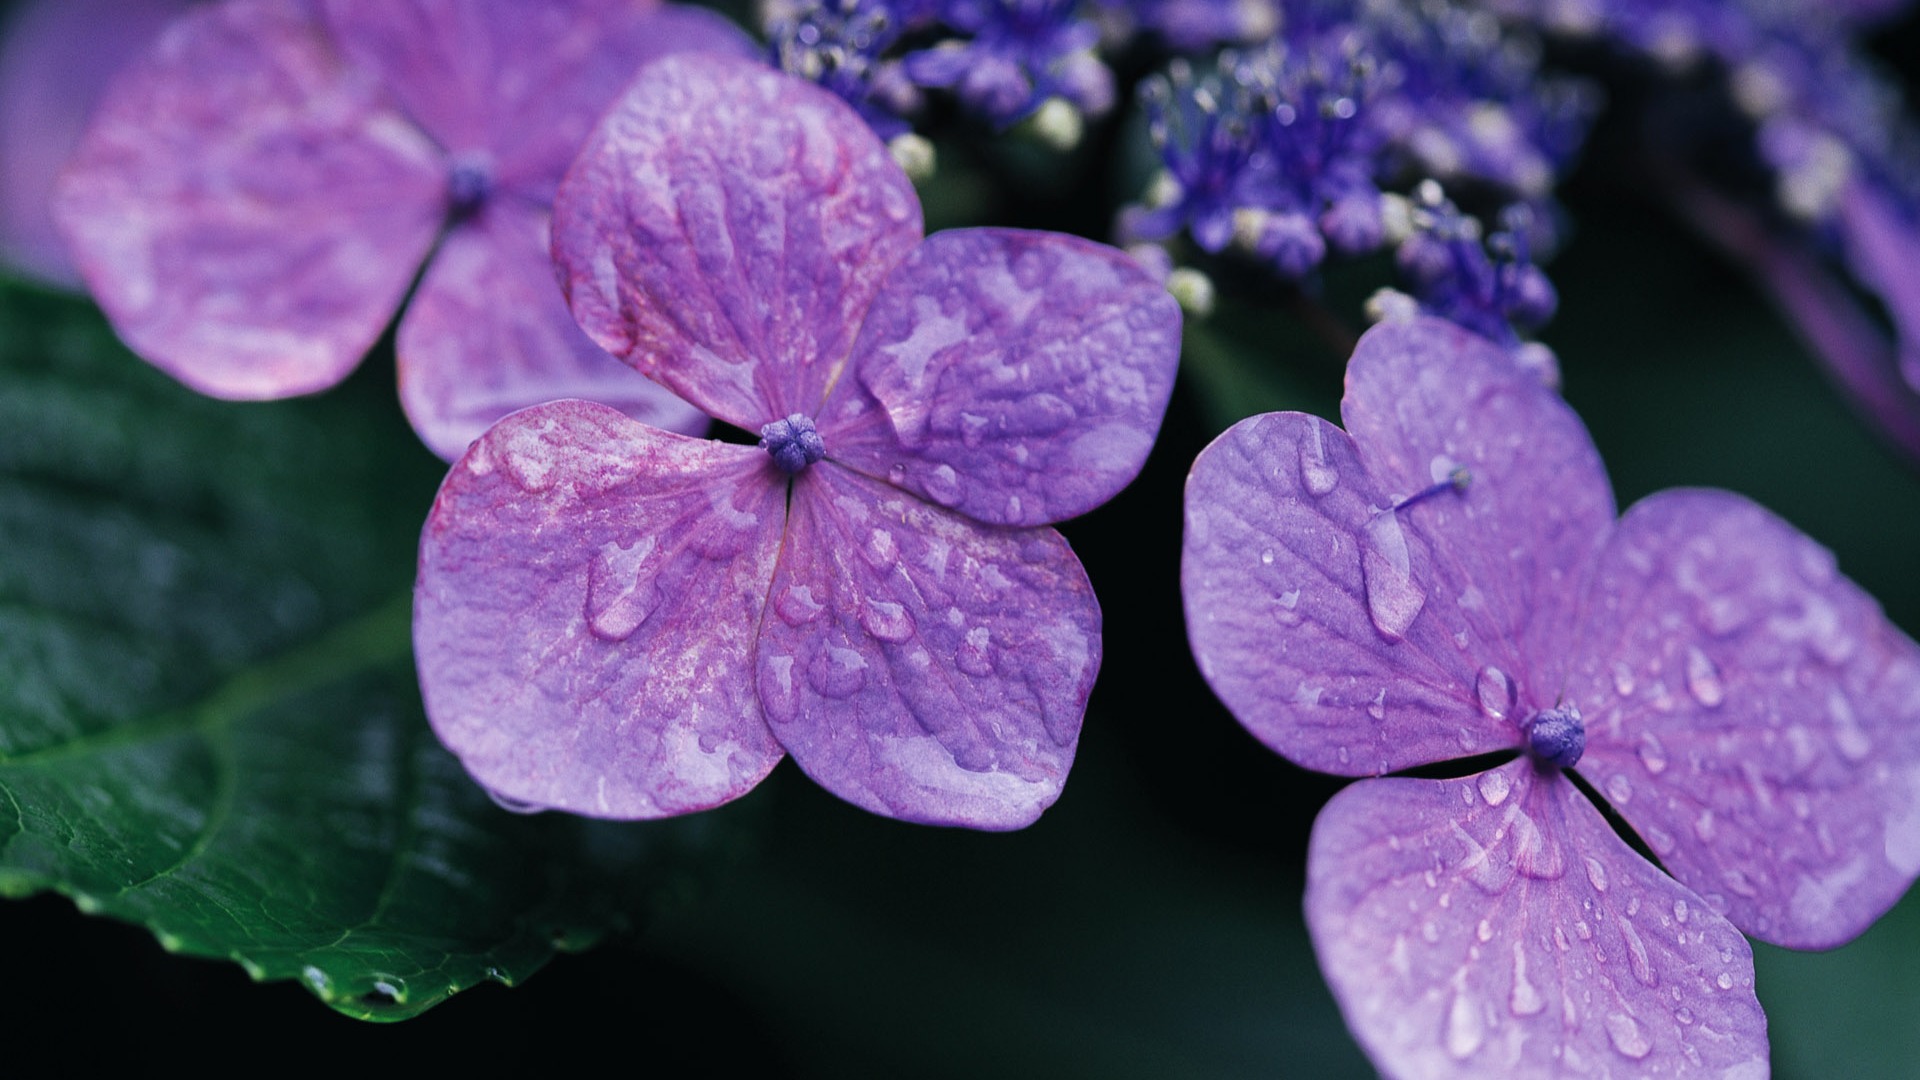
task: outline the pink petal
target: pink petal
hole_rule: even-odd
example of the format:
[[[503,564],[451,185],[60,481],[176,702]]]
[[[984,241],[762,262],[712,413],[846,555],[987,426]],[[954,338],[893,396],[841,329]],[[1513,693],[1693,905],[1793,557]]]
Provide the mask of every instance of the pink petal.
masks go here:
[[[1080,564],[1062,538],[1050,529],[1004,530],[985,528],[870,479],[823,462],[796,477],[787,535],[758,649],[758,688],[774,733],[803,770],[836,795],[875,812],[911,821],[1004,830],[1029,824],[1057,797],[1068,771],[1101,652],[1098,606]]]
[[[77,288],[81,281],[53,221],[51,205],[56,178],[72,153],[96,101],[112,76],[143,52],[166,22],[186,6],[185,0],[34,0],[17,6],[4,23],[4,42],[0,42],[0,261],[54,285]]]
[[[1389,495],[1404,496],[1431,487],[1457,464],[1472,476],[1461,498],[1446,494],[1425,500],[1407,517],[1409,528],[1427,538],[1436,556],[1429,596],[1455,597],[1476,638],[1500,643],[1517,654],[1505,671],[1529,688],[1546,708],[1562,683],[1575,629],[1576,597],[1612,527],[1616,512],[1605,470],[1583,424],[1568,406],[1499,348],[1451,323],[1425,318],[1377,326],[1363,336],[1349,365],[1342,417],[1370,470]]]
[[[707,428],[707,416],[597,348],[575,324],[555,283],[546,253],[547,215],[513,198],[498,199],[447,233],[401,323],[397,341],[401,400],[415,429],[434,452],[452,461],[499,418],[531,404],[576,397],[610,405],[647,424],[686,434],[700,434]]]
[[[1885,620],[1874,600],[1836,572],[1831,554],[1769,512],[1731,493],[1695,490],[1658,493],[1630,509],[1606,553],[1588,605],[1588,636],[1567,693],[1587,715],[1588,744],[1578,769],[1604,793],[1670,870],[1744,931],[1789,947],[1825,948],[1849,941],[1895,903],[1920,872],[1920,647]]]
[[[1456,780],[1379,779],[1355,782],[1322,810],[1310,839],[1306,916],[1320,962],[1351,1030],[1384,1074],[1413,1077],[1685,1076],[1763,1078],[1769,1073],[1765,1017],[1755,996],[1751,951],[1739,933],[1693,894],[1628,849],[1575,786],[1520,759],[1492,771]]]
[[[56,212],[84,276],[123,338],[140,354],[198,391],[229,398],[273,398],[320,390],[342,379],[379,335],[397,308],[440,225],[443,164],[432,144],[394,112],[366,77],[341,64],[299,0],[232,0],[195,7],[164,32],[154,50],[112,85],[57,192]]]
[[[1076,516],[1110,499],[1137,474],[1151,448],[1169,397],[1180,351],[1180,312],[1174,300],[1126,254],[1070,236],[1000,229],[946,231],[928,239],[894,271],[868,312],[848,371],[839,382],[820,429],[833,459],[981,520],[1004,525],[1037,525]]]
[[[534,407],[505,418],[476,443],[446,479],[424,529],[416,590],[414,638],[423,694],[435,731],[481,784],[513,802],[609,818],[653,818],[707,808],[741,795],[759,782],[782,756],[755,701],[750,658],[779,544],[785,495],[761,451],[666,434],[600,405],[568,400]]]
[[[600,345],[719,418],[750,431],[792,413],[818,414],[828,383],[849,352],[858,323],[891,269],[921,240],[919,202],[903,173],[857,114],[825,89],[743,61],[707,55],[678,55],[649,65],[594,133],[561,186],[554,213],[554,253],[575,318]]]
[[[678,50],[712,48],[744,56],[750,47],[745,35],[717,15],[662,5],[651,0],[412,0],[324,0],[327,20],[345,53],[377,72],[410,116],[452,153],[487,153],[503,186],[542,203],[551,201],[553,189],[601,114],[645,62]]]
[[[1484,635],[1483,609],[1460,604],[1461,591],[1437,587],[1433,549],[1417,525],[1443,503],[1487,497],[1485,486],[1445,493],[1399,510],[1363,464],[1351,438],[1332,424],[1300,413],[1274,413],[1241,421],[1199,454],[1187,484],[1182,579],[1189,637],[1202,674],[1234,715],[1268,746],[1306,768],[1346,775],[1377,773],[1520,745],[1519,723],[1536,709],[1552,706],[1552,688],[1530,687],[1516,678],[1522,667],[1511,643]]]

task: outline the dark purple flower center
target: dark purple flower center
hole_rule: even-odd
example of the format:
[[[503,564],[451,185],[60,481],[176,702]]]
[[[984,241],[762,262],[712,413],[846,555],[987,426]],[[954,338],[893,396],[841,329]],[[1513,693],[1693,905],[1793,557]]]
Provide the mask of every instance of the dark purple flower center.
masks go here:
[[[1536,762],[1562,769],[1571,767],[1578,762],[1584,752],[1585,732],[1579,710],[1572,703],[1564,703],[1538,713],[1524,725],[1523,730],[1526,739],[1525,750]]]
[[[812,418],[796,412],[783,419],[774,421],[762,427],[759,446],[767,451],[778,468],[789,474],[796,474],[825,457],[825,446]]]
[[[466,217],[476,212],[492,193],[495,179],[491,162],[482,155],[462,155],[454,159],[449,165],[447,177],[447,192],[451,213],[456,217]]]

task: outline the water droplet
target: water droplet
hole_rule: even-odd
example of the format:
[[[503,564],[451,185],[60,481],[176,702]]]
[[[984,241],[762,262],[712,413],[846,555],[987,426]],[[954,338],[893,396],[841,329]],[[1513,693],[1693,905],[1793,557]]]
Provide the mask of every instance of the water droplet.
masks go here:
[[[1694,1021],[1694,1014],[1687,1008],[1683,1006],[1675,1010],[1674,1017],[1677,1022],[1683,1025],[1691,1025]]]
[[[1462,1060],[1473,1054],[1482,1044],[1484,1036],[1483,1022],[1476,1004],[1463,992],[1456,991],[1449,1009],[1446,1024],[1445,1043],[1448,1053],[1458,1060]]]
[[[1871,740],[1860,725],[1856,714],[1847,698],[1837,687],[1829,690],[1828,711],[1834,726],[1836,744],[1843,756],[1854,762],[1861,762],[1870,754],[1872,747]]]
[[[839,646],[830,646],[814,657],[808,668],[808,681],[819,694],[838,699],[845,699],[858,692],[865,684],[866,660],[857,650]]]
[[[907,640],[914,632],[914,621],[900,603],[869,598],[861,611],[861,623],[868,633],[879,640],[896,643]]]
[[[1482,798],[1491,806],[1497,806],[1504,802],[1511,790],[1511,783],[1506,773],[1499,769],[1481,774],[1477,781],[1477,786]]]
[[[1687,923],[1690,916],[1690,911],[1688,903],[1685,899],[1676,899],[1673,909],[1675,920],[1682,924]]]
[[[1627,948],[1630,968],[1635,978],[1645,986],[1652,987],[1657,986],[1657,977],[1650,960],[1649,954],[1643,940],[1631,922],[1623,919],[1619,922],[1622,938]]]
[[[1591,857],[1586,857],[1585,864],[1588,878],[1595,890],[1604,893],[1608,888],[1608,880],[1603,864]]]
[[[1287,626],[1297,625],[1303,620],[1297,608],[1301,593],[1300,589],[1294,589],[1278,594],[1277,601],[1280,609],[1277,615],[1278,620]]]
[[[825,610],[824,605],[814,598],[810,586],[802,584],[791,585],[776,598],[774,605],[776,612],[789,626],[800,627],[819,617]]]
[[[1505,720],[1513,713],[1516,702],[1516,690],[1510,678],[1499,668],[1489,665],[1479,669],[1475,682],[1475,691],[1480,710],[1488,718],[1498,721]]]
[[[1632,696],[1636,685],[1634,674],[1630,666],[1621,661],[1616,661],[1612,666],[1612,676],[1616,691],[1622,698]]]
[[[301,975],[312,990],[326,1000],[331,1000],[332,996],[331,980],[324,971],[312,965],[308,965],[302,968]]]
[[[1722,991],[1731,990],[1734,984],[1731,975],[1723,971],[1716,979],[1716,984]]]
[[[1514,1015],[1523,1017],[1538,1014],[1544,1007],[1544,999],[1528,976],[1525,950],[1522,942],[1515,941],[1512,948],[1513,960],[1513,981],[1509,999],[1509,1007]]]
[[[896,540],[892,532],[882,529],[874,529],[870,532],[864,552],[870,565],[877,569],[884,570],[889,569],[897,562],[899,553]]]
[[[1723,871],[1721,877],[1730,890],[1743,897],[1752,898],[1758,896],[1758,890],[1744,871],[1737,868],[1731,868]]]
[[[1649,774],[1658,775],[1668,767],[1668,759],[1663,746],[1651,732],[1642,734],[1638,748],[1638,755]]]
[[[944,506],[954,506],[961,498],[961,487],[958,475],[950,465],[942,464],[924,474],[921,482],[925,494],[934,501]]]
[[[586,610],[590,630],[597,636],[610,641],[621,641],[631,636],[653,611],[659,600],[659,592],[647,561],[657,545],[656,538],[646,535],[627,547],[611,540],[599,547],[589,564]]]
[[[1274,561],[1274,552],[1270,549],[1264,549],[1261,554],[1260,559],[1263,565],[1271,565]]]
[[[1351,755],[1349,750],[1346,746],[1342,746],[1337,749],[1337,758],[1340,764],[1344,766],[1350,762]]]
[[[985,437],[991,421],[988,417],[962,411],[959,417],[961,438],[964,445],[970,449],[978,448]]]
[[[888,481],[896,486],[901,486],[905,480],[907,471],[904,464],[896,462],[888,467]]]
[[[1339,478],[1337,470],[1327,459],[1322,426],[1319,422],[1308,422],[1309,436],[1300,443],[1301,467],[1301,480],[1308,492],[1316,497],[1322,497],[1330,493],[1337,485]]]
[[[967,632],[955,656],[955,664],[963,673],[982,678],[993,673],[993,663],[991,649],[991,632],[987,626],[975,626]]]
[[[1385,712],[1386,689],[1383,687],[1369,702],[1366,708],[1368,715],[1376,722],[1384,720]]]
[[[1605,1024],[1610,1041],[1615,1049],[1624,1056],[1634,1060],[1643,1059],[1651,1052],[1652,1044],[1643,1026],[1631,1016],[1625,1013],[1614,1013],[1607,1016]]]
[[[1617,806],[1623,806],[1629,803],[1632,797],[1632,787],[1630,782],[1624,774],[1615,773],[1606,780],[1605,790],[1608,797]]]
[[[1695,819],[1693,826],[1693,830],[1697,838],[1703,842],[1712,842],[1716,832],[1714,814],[1711,809],[1702,809]]]
[[[1664,857],[1672,854],[1677,845],[1672,835],[1657,827],[1649,826],[1644,831],[1644,837],[1656,854]]]
[[[1364,588],[1371,620],[1382,637],[1391,642],[1399,642],[1423,607],[1426,594],[1412,579],[1408,546],[1396,514],[1391,509],[1373,514],[1366,527],[1366,544],[1362,564]]]
[[[1719,671],[1711,659],[1697,647],[1689,647],[1686,666],[1686,680],[1689,691],[1702,706],[1716,709],[1725,700],[1725,688]]]
[[[484,789],[490,800],[503,809],[516,814],[529,815],[541,812],[548,808],[537,804],[513,798],[491,789]]]

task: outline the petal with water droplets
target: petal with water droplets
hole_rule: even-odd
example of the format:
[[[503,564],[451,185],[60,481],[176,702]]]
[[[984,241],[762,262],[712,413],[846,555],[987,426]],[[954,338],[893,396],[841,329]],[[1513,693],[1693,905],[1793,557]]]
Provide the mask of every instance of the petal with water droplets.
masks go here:
[[[85,279],[124,339],[146,359],[198,391],[226,398],[277,398],[325,389],[352,371],[396,311],[442,222],[444,167],[441,151],[399,113],[367,75],[343,63],[299,0],[244,0],[195,6],[165,31],[145,58],[112,84],[57,191],[56,213]]]
[[[573,313],[595,342],[720,419],[749,430],[794,412],[817,415],[832,377],[849,353],[860,319],[890,271],[921,239],[920,207],[912,186],[865,123],[838,97],[811,84],[733,57],[682,54],[648,64],[590,137],[559,189],[554,208],[554,255]]]
[[[1102,655],[1098,608],[1080,563],[1057,532],[1044,528],[1010,530],[987,527],[825,461],[796,476],[788,530],[758,646],[758,689],[774,733],[804,771],[834,793],[871,811],[906,820],[989,829],[1018,828],[1031,822],[1057,797],[1070,767],[1086,702]]]
[[[1755,937],[1794,948],[1830,947],[1854,938],[1900,897],[1920,872],[1920,647],[1886,620],[1873,600],[1835,571],[1830,553],[1764,509],[1728,492],[1687,490],[1659,493],[1629,509],[1606,553],[1587,605],[1587,635],[1569,692],[1590,718],[1586,756],[1577,768],[1609,793],[1630,781],[1631,799],[1616,807],[1649,841],[1669,869]]]
[[[1410,524],[1453,492],[1398,510],[1340,428],[1301,413],[1277,413],[1242,421],[1201,452],[1187,483],[1182,578],[1189,637],[1202,673],[1235,716],[1267,745],[1305,767],[1346,775],[1375,774],[1519,745],[1520,706],[1545,707],[1529,688],[1501,685],[1500,702],[1519,694],[1518,703],[1496,711],[1483,707],[1485,659],[1512,666],[1515,653],[1501,641],[1477,639],[1471,593],[1436,588],[1431,545]]]
[[[836,386],[820,426],[835,459],[983,521],[1006,525],[1038,525],[1073,517],[1104,503],[1136,475],[1151,448],[1171,390],[1179,354],[1181,318],[1177,302],[1129,257],[1114,249],[1065,235],[1000,229],[946,231],[929,238],[895,270],[868,311],[848,368]]]
[[[515,802],[609,818],[653,818],[712,807],[750,790],[782,756],[753,693],[750,658],[779,544],[785,491],[760,451],[661,433],[602,405],[565,400],[524,410],[498,423],[468,450],[444,483],[423,532],[415,604],[415,646],[424,700],[435,731],[482,785]]]
[[[1335,797],[1316,820],[1309,847],[1307,921],[1320,962],[1350,1027],[1378,1066],[1388,1075],[1435,1077],[1598,1075],[1764,1075],[1768,1051],[1764,1016],[1755,995],[1751,952],[1738,931],[1625,845],[1575,786],[1520,759],[1484,775],[1451,780],[1386,779],[1358,781]]]
[[[706,415],[596,347],[575,324],[555,283],[546,250],[546,214],[515,200],[498,200],[447,233],[400,325],[397,342],[401,401],[416,431],[433,451],[451,461],[494,422],[517,409],[548,401],[574,397],[610,405],[641,421],[682,434],[702,434],[708,425]]]

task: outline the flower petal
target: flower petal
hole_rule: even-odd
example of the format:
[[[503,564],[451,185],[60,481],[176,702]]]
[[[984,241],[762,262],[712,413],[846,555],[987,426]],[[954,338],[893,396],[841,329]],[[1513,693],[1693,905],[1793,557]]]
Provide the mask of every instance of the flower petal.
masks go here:
[[[595,131],[560,187],[554,211],[554,253],[573,313],[597,343],[720,419],[751,431],[793,412],[817,415],[829,382],[848,354],[859,320],[889,272],[921,239],[918,197],[885,148],[851,109],[826,90],[744,61],[708,55],[677,55],[649,65]]]
[[[433,451],[451,461],[496,421],[515,410],[550,400],[578,398],[610,405],[638,420],[666,430],[698,435],[707,429],[707,416],[597,348],[575,324],[553,279],[547,254],[547,214],[515,199],[499,199],[446,234],[401,323],[397,340],[401,400],[415,429]]]
[[[564,0],[530,4],[522,0],[325,0],[327,21],[345,53],[378,73],[404,109],[450,153],[488,153],[501,185],[537,202],[550,204],[555,186],[596,121],[643,64],[673,52],[704,48],[750,56],[750,41],[718,14],[643,0]]]
[[[1574,785],[1518,759],[1496,770],[1455,780],[1385,779],[1359,781],[1341,792],[1322,810],[1310,838],[1306,916],[1320,962],[1351,1030],[1384,1074],[1421,1077],[1692,1076],[1763,1078],[1769,1073],[1765,1018],[1755,996],[1751,950],[1739,933],[1695,895],[1632,852]]]
[[[1519,745],[1519,723],[1527,710],[1553,704],[1525,697],[1510,644],[1478,637],[1477,612],[1456,602],[1459,592],[1435,589],[1433,551],[1415,524],[1438,503],[1482,497],[1481,489],[1446,494],[1397,511],[1363,464],[1351,438],[1337,427],[1302,413],[1274,413],[1241,421],[1199,454],[1188,481],[1181,575],[1189,637],[1202,673],[1229,710],[1266,745],[1306,768],[1346,775],[1375,774]],[[1489,705],[1480,707],[1482,681]]]
[[[1050,529],[988,529],[855,473],[822,462],[795,478],[787,536],[758,645],[758,684],[772,730],[803,770],[834,793],[871,811],[911,821],[1005,830],[1029,824],[1057,797],[1072,761],[1087,697],[1102,655],[1098,607],[1081,566],[1062,538]]]
[[[435,730],[479,783],[512,802],[609,818],[654,818],[707,808],[737,797],[757,784],[782,756],[756,703],[749,664],[778,548],[785,491],[758,450],[674,436],[639,424],[606,406],[565,400],[527,409],[500,422],[474,444],[446,479],[424,529],[416,590],[414,638],[424,700]]]
[[[1691,490],[1659,493],[1630,508],[1606,553],[1588,602],[1587,637],[1569,694],[1588,716],[1588,749],[1577,769],[1595,783],[1673,873],[1747,933],[1789,947],[1824,948],[1850,941],[1897,901],[1920,872],[1920,647],[1886,620],[1873,600],[1837,572],[1830,553],[1767,511],[1730,492]]]
[[[321,390],[343,378],[384,330],[441,225],[443,166],[432,144],[393,110],[365,76],[342,64],[299,0],[234,0],[194,7],[163,33],[151,53],[112,84],[57,191],[56,214],[87,282],[125,340],[146,358],[196,390],[227,398],[274,398]]]
[[[1920,225],[1902,214],[1890,196],[1865,180],[1850,183],[1842,197],[1836,221],[1856,278],[1881,299],[1896,329],[1901,370],[1909,389],[1920,390],[1920,282],[1912,272],[1916,259],[1920,259]]]
[[[186,7],[186,0],[34,0],[17,6],[3,19],[4,41],[0,41],[0,262],[61,287],[78,288],[81,281],[53,221],[51,205],[56,178],[71,155],[95,102],[112,77],[145,50],[168,20]]]
[[[1459,465],[1471,475],[1463,498],[1430,498],[1408,517],[1409,527],[1429,540],[1436,559],[1431,593],[1460,597],[1476,638],[1503,643],[1518,655],[1506,673],[1516,677],[1547,705],[1565,680],[1581,587],[1614,524],[1615,508],[1606,472],[1583,424],[1567,405],[1495,345],[1447,322],[1421,318],[1380,324],[1363,336],[1349,365],[1341,416],[1369,469],[1389,495],[1404,496],[1430,487]]]
[[[1065,235],[1000,229],[946,231],[929,238],[894,271],[869,309],[847,371],[835,388],[820,429],[833,459],[983,521],[1006,525],[1038,525],[1076,516],[1108,500],[1137,474],[1151,448],[1169,397],[1180,351],[1179,305],[1129,257],[1114,249]]]

